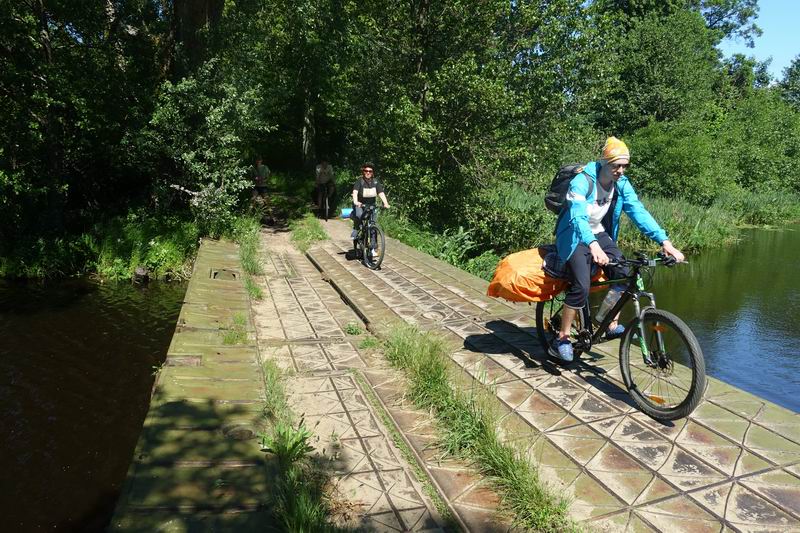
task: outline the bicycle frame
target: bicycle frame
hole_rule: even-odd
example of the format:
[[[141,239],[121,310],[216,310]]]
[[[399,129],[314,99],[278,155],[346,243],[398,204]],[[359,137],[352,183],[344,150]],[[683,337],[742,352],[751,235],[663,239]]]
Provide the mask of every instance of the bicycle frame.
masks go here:
[[[358,232],[356,240],[361,240],[365,231],[367,231],[369,227],[371,227],[376,224],[375,217],[378,208],[376,205],[370,206],[365,205],[363,209]]]
[[[607,313],[603,320],[594,328],[588,303],[582,309],[582,320],[588,334],[581,336],[577,339],[576,348],[589,352],[593,343],[598,343],[618,314],[629,301],[633,301],[635,316],[640,318],[645,310],[651,308],[656,308],[655,294],[646,291],[640,272],[642,267],[656,265],[656,259],[648,259],[645,264],[635,265],[630,276],[625,278],[591,283],[592,288],[627,283],[626,287],[619,299]],[[639,324],[640,331],[639,343],[645,361],[648,365],[653,364],[649,351],[645,343],[645,336],[640,319]],[[659,345],[659,349],[664,350],[663,339],[660,332],[656,330],[656,337]],[[649,305],[642,307],[640,300],[643,296],[648,300]]]

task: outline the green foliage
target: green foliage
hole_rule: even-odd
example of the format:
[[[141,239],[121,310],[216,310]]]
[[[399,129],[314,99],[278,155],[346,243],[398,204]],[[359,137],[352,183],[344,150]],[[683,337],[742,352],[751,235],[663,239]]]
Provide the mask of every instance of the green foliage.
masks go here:
[[[792,194],[777,190],[771,190],[767,188],[755,193],[736,188],[722,193],[715,199],[713,207],[720,209],[735,218],[737,224],[758,225],[782,225],[800,220],[800,194]]]
[[[259,239],[261,228],[258,218],[253,217],[240,217],[233,226],[232,236],[239,245],[240,262],[245,273],[251,275],[259,275],[263,274],[263,268],[261,263],[259,245]]]
[[[542,184],[541,188],[531,193],[520,186],[511,184],[502,184],[490,190],[484,191],[466,208],[465,217],[474,233],[475,240],[479,243],[482,249],[494,249],[503,254],[529,248],[552,241],[552,232],[555,222],[554,216],[544,208],[543,196],[547,186]]]
[[[247,326],[247,316],[241,313],[235,313],[232,318],[230,325],[222,332],[222,340],[224,345],[234,345],[247,343],[248,337],[246,326]]]
[[[314,435],[305,425],[302,417],[296,425],[286,396],[285,375],[272,360],[266,360],[263,366],[265,382],[265,399],[264,412],[272,424],[261,436],[262,451],[269,452],[276,463],[276,472],[271,489],[271,499],[274,506],[273,512],[285,531],[312,533],[319,532],[335,532],[340,530],[327,521],[331,514],[329,498],[325,492],[328,481],[326,474],[308,458],[314,448],[311,442]]]
[[[672,242],[681,250],[688,253],[695,253],[704,249],[730,245],[737,240],[739,222],[736,216],[721,206],[714,204],[706,207],[693,204],[684,200],[652,197],[642,199],[644,204],[658,222],[667,232]],[[620,237],[620,245],[627,250],[654,250],[658,248],[657,244],[643,236],[633,225],[627,217],[623,216],[621,220]]]
[[[289,425],[293,424],[293,414],[289,406],[286,394],[285,386],[286,376],[272,359],[266,359],[263,365],[263,371],[265,383],[265,396],[264,413],[267,418],[274,422],[282,422]]]
[[[354,322],[349,322],[345,327],[345,333],[349,335],[361,335],[363,332],[362,328],[358,324]]]
[[[274,426],[272,432],[263,436],[261,445],[263,451],[267,451],[273,454],[276,458],[280,466],[284,469],[302,459],[314,449],[309,440],[313,434],[306,428],[301,420],[298,426],[294,427],[283,422],[277,422]]]
[[[261,288],[253,279],[249,274],[246,274],[244,278],[244,285],[247,292],[251,300],[262,300],[264,296],[263,291]]]
[[[709,205],[718,192],[734,186],[738,176],[736,169],[729,166],[719,157],[719,146],[713,131],[699,121],[688,119],[671,122],[658,122],[638,130],[629,140],[633,163],[628,174],[638,192],[649,195],[670,198],[684,198],[701,205]]]
[[[390,199],[415,225],[402,237],[448,261],[485,274],[489,260],[470,262],[490,250],[499,254],[551,241],[552,217],[541,208],[540,196],[559,164],[594,160],[607,134],[623,136],[633,149],[632,175],[643,193],[709,206],[717,196],[738,188],[757,194],[765,189],[800,192],[800,178],[789,170],[800,164],[800,134],[796,60],[775,86],[762,63],[738,56],[723,61],[715,46],[725,37],[754,38],[757,0],[622,0],[523,2],[424,2],[415,8],[373,0],[344,4],[330,0],[162,3],[134,0],[75,2],[0,2],[0,48],[15,51],[0,58],[0,221],[0,273],[42,276],[89,271],[103,249],[102,269],[113,277],[124,277],[132,262],[145,262],[167,272],[182,253],[182,245],[159,240],[152,247],[122,243],[119,249],[95,228],[121,213],[136,212],[157,220],[189,211],[198,235],[229,236],[249,201],[247,167],[258,152],[274,170],[274,186],[285,194],[269,198],[268,218],[300,218],[313,189],[313,165],[323,152],[338,170],[339,200],[345,202],[359,162],[374,159]]]
[[[103,238],[97,246],[97,258],[92,269],[102,276],[111,279],[129,279],[137,267],[144,266],[153,276],[177,279],[188,278],[190,271],[187,261],[195,253],[199,240],[199,228],[193,223],[180,218],[167,216],[155,218],[142,211],[128,213],[127,217],[114,219],[110,223],[95,228],[95,233]]]
[[[498,263],[502,258],[492,251],[487,251],[476,257],[469,259],[464,267],[464,269],[472,274],[482,278],[485,280],[490,281],[493,276]]]
[[[784,70],[782,79],[779,84],[782,96],[796,111],[800,111],[800,53],[792,61],[788,67]]]
[[[300,251],[306,252],[311,245],[318,241],[325,240],[329,238],[318,219],[312,213],[308,213],[301,218],[290,222],[289,227],[292,233],[291,239]]]
[[[380,342],[377,338],[373,337],[365,337],[359,344],[359,348],[365,350],[370,350],[375,349],[381,346]]]

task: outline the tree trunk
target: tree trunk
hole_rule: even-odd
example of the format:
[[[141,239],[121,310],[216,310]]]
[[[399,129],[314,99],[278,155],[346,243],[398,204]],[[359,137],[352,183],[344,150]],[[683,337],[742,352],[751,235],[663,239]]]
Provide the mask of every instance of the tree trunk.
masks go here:
[[[193,71],[206,59],[208,50],[208,43],[204,34],[203,30],[214,30],[221,17],[224,6],[224,0],[173,0],[173,28],[175,45],[182,52],[178,55],[183,59],[183,66],[179,60],[175,62],[179,77]]]
[[[302,159],[303,167],[307,172],[314,168],[316,161],[316,126],[315,107],[310,93],[310,89],[306,86],[305,91],[302,138]]]

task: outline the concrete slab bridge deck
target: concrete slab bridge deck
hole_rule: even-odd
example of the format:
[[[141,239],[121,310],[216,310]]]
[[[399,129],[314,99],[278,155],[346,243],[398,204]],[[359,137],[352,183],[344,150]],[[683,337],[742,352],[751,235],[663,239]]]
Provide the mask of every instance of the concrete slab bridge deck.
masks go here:
[[[506,440],[524,443],[542,478],[571,497],[571,515],[594,529],[620,531],[800,531],[800,416],[783,408],[710,377],[703,401],[690,417],[666,425],[641,414],[630,402],[619,372],[616,341],[601,344],[572,369],[562,369],[547,361],[537,342],[532,308],[486,297],[487,282],[389,238],[383,268],[373,272],[349,257],[349,225],[331,220],[325,226],[332,238],[309,249],[308,257],[354,309],[378,332],[399,320],[438,332],[453,344],[452,363],[491,389],[507,414],[503,420]]]
[[[250,302],[245,291],[236,247],[228,242],[204,241],[200,249],[165,364],[156,377],[151,404],[110,529],[117,531],[282,531],[270,505],[276,470],[260,447],[258,435],[269,426],[263,410],[266,394],[262,367],[269,359],[286,371],[285,387],[291,408],[313,434],[314,455],[330,476],[337,524],[359,531],[441,531],[446,527],[474,531],[509,531],[508,518],[496,517],[497,500],[471,466],[455,460],[439,460],[431,443],[436,439],[430,417],[405,403],[398,373],[372,354],[357,347],[363,336],[345,333],[361,320],[306,257],[289,245],[285,233],[266,229],[262,236],[264,275],[255,279],[264,292],[263,300]],[[247,340],[243,344],[225,345],[224,334],[234,328],[237,314],[246,317]],[[410,462],[435,463],[436,476],[426,491]],[[429,496],[438,492],[445,495],[439,506]],[[445,507],[452,515],[447,521],[439,511]],[[410,446],[404,453],[396,442]]]
[[[471,465],[437,452],[437,429],[429,413],[421,412],[406,402],[403,376],[363,342],[366,337],[353,329],[364,321],[380,336],[401,322],[439,333],[452,345],[450,360],[456,370],[490,392],[503,416],[499,423],[504,440],[523,449],[545,481],[569,497],[571,516],[595,531],[800,531],[800,416],[711,378],[703,402],[688,419],[664,425],[635,410],[621,382],[614,341],[600,345],[574,368],[562,369],[547,361],[537,343],[532,308],[486,297],[486,282],[389,238],[382,270],[371,271],[349,257],[349,226],[337,220],[324,225],[333,239],[314,245],[305,256],[289,245],[286,234],[269,228],[262,233],[264,275],[254,278],[264,292],[263,300],[250,302],[245,291],[236,247],[230,243],[203,241],[165,364],[156,377],[151,405],[110,529],[125,531],[266,531],[279,529],[269,505],[275,469],[261,449],[258,434],[267,428],[263,366],[268,359],[287,371],[286,388],[291,406],[314,434],[315,456],[327,465],[340,524],[366,531],[439,531],[449,526],[476,533],[513,530],[509,516],[498,513],[503,501]],[[224,337],[245,316],[246,342],[226,345]]]

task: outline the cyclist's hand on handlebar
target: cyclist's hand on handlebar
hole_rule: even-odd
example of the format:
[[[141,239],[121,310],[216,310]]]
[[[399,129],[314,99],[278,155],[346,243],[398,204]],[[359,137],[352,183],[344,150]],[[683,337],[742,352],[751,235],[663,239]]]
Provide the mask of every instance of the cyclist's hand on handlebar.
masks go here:
[[[592,257],[593,261],[601,266],[605,266],[609,263],[609,259],[605,252],[602,249],[597,241],[593,241],[589,247]]]
[[[684,254],[674,247],[670,241],[667,240],[662,243],[662,250],[665,255],[673,257],[675,260],[675,262],[684,262],[685,258]]]
[[[354,205],[356,207],[363,207],[361,206],[365,205],[360,202],[355,202]]]

